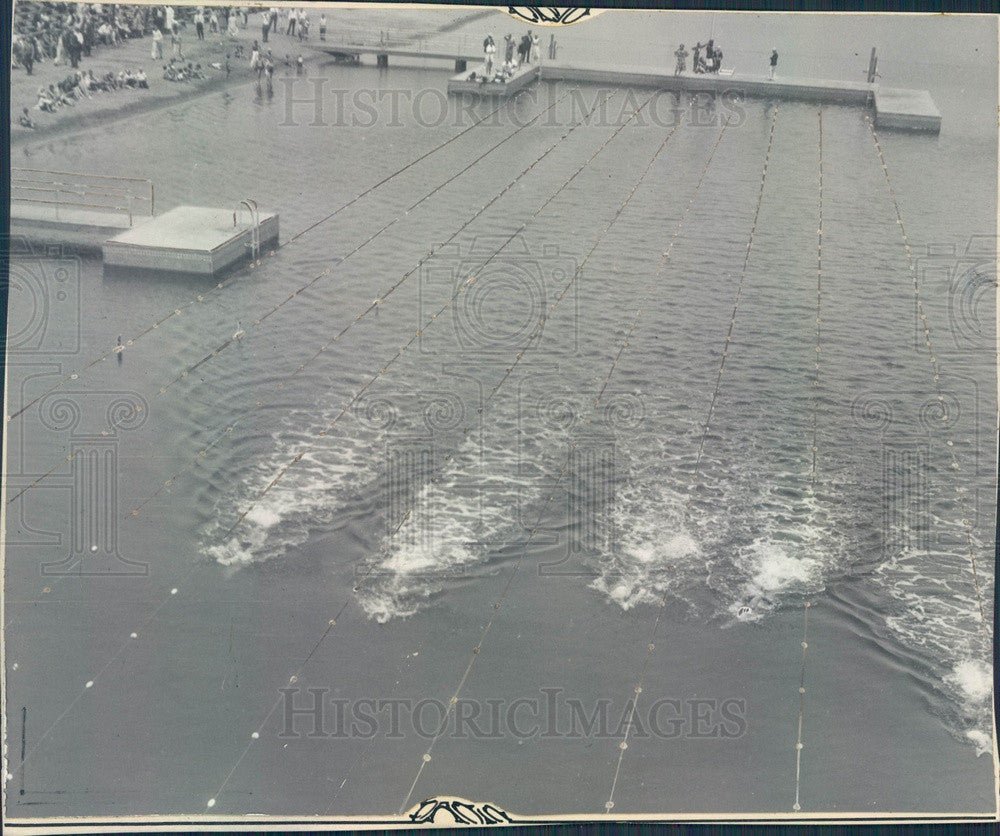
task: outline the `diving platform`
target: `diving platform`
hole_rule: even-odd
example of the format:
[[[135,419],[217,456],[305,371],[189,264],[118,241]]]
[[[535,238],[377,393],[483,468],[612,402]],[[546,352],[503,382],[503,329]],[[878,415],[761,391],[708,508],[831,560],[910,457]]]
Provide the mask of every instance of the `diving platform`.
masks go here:
[[[260,211],[244,204],[237,210],[188,206],[180,206],[136,225],[105,241],[102,248],[105,266],[112,268],[205,275],[214,275],[238,263],[247,263],[257,258],[262,249],[277,241],[279,234],[279,214]]]

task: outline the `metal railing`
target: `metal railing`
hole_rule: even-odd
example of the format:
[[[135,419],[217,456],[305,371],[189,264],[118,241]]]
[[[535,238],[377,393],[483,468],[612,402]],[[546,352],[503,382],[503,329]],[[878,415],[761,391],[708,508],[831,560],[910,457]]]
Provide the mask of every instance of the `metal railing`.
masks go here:
[[[54,207],[56,221],[61,219],[60,210],[66,209],[101,210],[105,212],[127,214],[129,226],[133,225],[135,217],[149,217],[155,214],[155,190],[151,180],[52,170],[13,168],[11,172],[11,201],[24,204]]]

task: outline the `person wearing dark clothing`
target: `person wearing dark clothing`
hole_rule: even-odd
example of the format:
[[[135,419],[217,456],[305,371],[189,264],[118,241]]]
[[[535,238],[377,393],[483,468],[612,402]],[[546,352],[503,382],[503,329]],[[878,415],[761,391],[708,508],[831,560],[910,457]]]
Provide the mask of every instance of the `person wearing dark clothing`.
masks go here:
[[[83,25],[82,30],[83,39],[82,50],[84,56],[91,57],[91,50],[95,40],[96,29],[94,21],[91,15],[88,15]]]
[[[778,63],[778,55],[777,51],[773,48],[770,58],[770,80],[773,80],[775,75],[777,63]]]
[[[19,50],[15,44],[15,58],[24,66],[27,75],[32,75],[36,47],[36,43],[32,37],[22,39]]]
[[[78,37],[76,30],[67,29],[64,33],[63,38],[64,50],[70,59],[72,69],[78,68],[82,50],[82,36]]]

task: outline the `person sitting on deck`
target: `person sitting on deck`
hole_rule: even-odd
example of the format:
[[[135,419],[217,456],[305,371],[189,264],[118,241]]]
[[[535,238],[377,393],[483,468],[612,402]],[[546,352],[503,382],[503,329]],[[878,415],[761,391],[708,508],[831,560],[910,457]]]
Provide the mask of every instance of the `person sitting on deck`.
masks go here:
[[[186,82],[188,79],[184,65],[176,62],[173,58],[170,63],[164,67],[163,79],[175,82]],[[127,84],[127,78],[122,80]]]
[[[57,98],[52,95],[49,88],[40,87],[37,94],[37,99],[35,107],[40,110],[46,112],[54,113],[59,105]]]
[[[30,129],[34,129],[36,124],[31,120],[27,106],[22,111],[18,118],[18,124],[23,127]]]
[[[117,31],[106,21],[100,25],[97,30],[98,42],[104,44],[111,46],[117,46]]]
[[[679,48],[674,53],[677,60],[675,70],[675,76],[685,71],[686,67],[686,59],[689,53],[685,49],[684,44],[680,44]]]
[[[102,90],[101,85],[94,76],[92,70],[89,70],[85,73],[81,72],[81,76],[79,80],[78,85],[89,98],[91,93]]]
[[[49,94],[56,101],[57,105],[64,105],[75,106],[75,97],[71,96],[59,86],[55,85],[49,85]],[[65,84],[65,81],[60,83],[61,84]]]

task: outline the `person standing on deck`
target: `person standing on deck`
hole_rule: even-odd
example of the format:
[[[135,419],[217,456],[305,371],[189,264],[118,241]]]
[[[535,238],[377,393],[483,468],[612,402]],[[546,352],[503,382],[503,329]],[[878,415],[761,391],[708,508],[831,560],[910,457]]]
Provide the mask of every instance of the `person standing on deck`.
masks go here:
[[[294,9],[288,9],[288,22],[285,35],[295,36],[296,30],[297,15]]]
[[[262,61],[260,52],[260,48],[257,41],[255,40],[252,45],[250,59],[250,67],[251,71],[256,72],[259,78],[262,65]]]
[[[196,29],[197,40],[204,40],[204,11],[202,7],[197,7],[194,16],[194,20]]]
[[[491,79],[493,72],[493,57],[496,51],[496,46],[492,34],[488,34],[483,44],[485,59],[485,65],[484,72],[487,80]]]
[[[675,76],[686,71],[686,59],[689,53],[685,49],[684,44],[680,44],[679,48],[674,53],[677,60],[675,70]]]
[[[772,49],[772,52],[770,58],[770,80],[773,80],[775,76],[776,68],[778,61],[778,54],[776,49]]]
[[[531,44],[530,49],[531,62],[537,64],[540,60],[540,40],[537,34],[532,32],[530,44]]]
[[[321,14],[319,21],[319,36],[321,41],[325,41],[326,32],[327,28],[327,19],[325,14]]]
[[[154,26],[152,35],[151,58],[154,59],[163,59],[163,35],[159,27]]]
[[[717,74],[720,70],[722,65],[723,53],[721,48],[715,48],[713,58],[712,72]]]
[[[182,44],[178,26],[174,24],[171,37],[172,51],[173,58],[183,59],[182,50]]]
[[[508,64],[513,64],[514,46],[513,34],[509,33],[505,35],[505,43],[504,62]]]
[[[271,17],[266,13],[262,13],[261,18],[262,43],[267,43],[269,34],[271,27]]]

